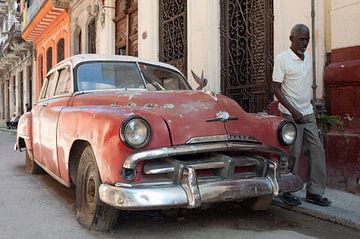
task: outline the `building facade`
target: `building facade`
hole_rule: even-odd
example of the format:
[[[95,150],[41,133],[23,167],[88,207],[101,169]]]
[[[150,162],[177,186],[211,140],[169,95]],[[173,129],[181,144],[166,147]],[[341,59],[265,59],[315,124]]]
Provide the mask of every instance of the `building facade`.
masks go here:
[[[34,60],[35,72],[34,93],[37,97],[40,93],[40,92],[43,81],[46,74],[54,65],[70,55],[70,18],[68,10],[69,8],[69,1],[34,0],[32,1],[23,1],[22,28],[22,36],[25,41],[30,42],[34,45],[34,49],[36,53],[36,57]]]
[[[48,69],[64,57],[80,53],[122,54],[138,56],[142,58],[162,61],[175,65],[187,76],[190,83],[196,88],[196,84],[192,77],[191,70],[200,75],[202,71],[209,82],[205,89],[220,92],[233,98],[249,112],[267,111],[268,104],[274,99],[271,90],[271,75],[274,56],[290,46],[289,35],[291,27],[298,23],[304,23],[309,26],[313,33],[308,52],[312,54],[314,59],[314,99],[323,99],[325,94],[323,77],[325,64],[329,63],[330,53],[350,44],[353,48],[360,45],[355,23],[346,28],[340,26],[343,21],[359,21],[354,10],[359,4],[360,0],[349,0],[343,1],[333,0],[321,1],[273,0],[199,0],[195,1],[185,0],[174,1],[166,0],[80,0],[76,1],[66,0],[22,0],[22,38],[34,45],[33,74],[33,96],[37,97],[40,91],[43,79]],[[340,36],[343,34],[350,35],[345,38]]]
[[[14,114],[19,116],[29,109],[34,101],[33,88],[33,77],[32,62],[33,54],[32,45],[21,38],[21,27],[19,22],[21,13],[20,8],[16,0],[8,0],[0,2],[0,24],[1,28],[0,45],[0,120],[8,119]]]

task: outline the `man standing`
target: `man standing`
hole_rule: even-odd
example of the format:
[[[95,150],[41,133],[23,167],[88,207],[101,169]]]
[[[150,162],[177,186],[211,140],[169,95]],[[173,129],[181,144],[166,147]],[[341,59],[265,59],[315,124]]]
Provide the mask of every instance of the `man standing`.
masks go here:
[[[324,149],[319,136],[313,109],[311,102],[312,97],[311,78],[311,72],[312,62],[310,57],[305,51],[309,42],[309,29],[306,25],[298,24],[292,28],[290,36],[291,47],[277,56],[274,63],[273,80],[273,91],[279,102],[279,109],[282,113],[283,117],[295,122],[297,127],[297,138],[290,150],[290,170],[297,173],[302,146],[308,151],[307,157],[309,168],[309,177],[307,185],[306,201],[323,206],[327,206],[331,204],[330,200],[323,196],[325,191],[326,179],[326,166]],[[285,203],[291,205],[298,205],[302,202],[290,193],[284,193],[280,199]]]

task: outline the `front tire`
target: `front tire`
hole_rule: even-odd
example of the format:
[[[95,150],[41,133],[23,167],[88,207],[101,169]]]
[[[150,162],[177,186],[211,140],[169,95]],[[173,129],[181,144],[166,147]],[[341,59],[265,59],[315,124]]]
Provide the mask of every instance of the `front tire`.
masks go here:
[[[99,194],[99,187],[101,184],[101,180],[93,151],[91,147],[87,146],[82,153],[81,156],[77,172],[76,195],[76,210],[78,223],[91,230],[102,231],[109,231],[115,223],[118,215],[118,210],[100,201]]]

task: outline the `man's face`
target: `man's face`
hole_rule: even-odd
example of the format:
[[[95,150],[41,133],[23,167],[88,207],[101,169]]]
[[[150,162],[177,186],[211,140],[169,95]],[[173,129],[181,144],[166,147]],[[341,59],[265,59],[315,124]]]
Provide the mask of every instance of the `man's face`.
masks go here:
[[[291,45],[291,49],[293,49],[297,55],[298,54],[303,55],[308,45],[310,37],[308,32],[298,32],[291,36],[290,35]]]

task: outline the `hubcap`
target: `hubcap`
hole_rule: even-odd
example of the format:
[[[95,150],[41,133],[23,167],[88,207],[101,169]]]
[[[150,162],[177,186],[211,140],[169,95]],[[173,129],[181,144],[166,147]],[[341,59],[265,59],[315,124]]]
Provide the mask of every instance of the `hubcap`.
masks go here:
[[[89,164],[86,168],[83,180],[83,190],[84,204],[84,208],[86,212],[90,216],[94,214],[95,209],[96,205],[96,172],[93,165]]]

